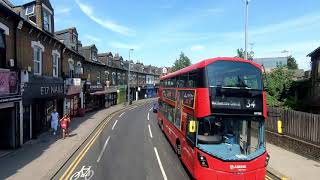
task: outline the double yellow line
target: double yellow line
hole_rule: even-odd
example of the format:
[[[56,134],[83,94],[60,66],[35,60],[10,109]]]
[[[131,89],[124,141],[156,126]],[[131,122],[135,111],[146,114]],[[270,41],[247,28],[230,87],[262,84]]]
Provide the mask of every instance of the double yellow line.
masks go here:
[[[68,180],[71,175],[74,171],[75,169],[88,151],[94,143],[103,130],[110,120],[111,119],[112,119],[114,115],[112,115],[105,119],[104,121],[100,126],[96,132],[92,137],[90,140],[82,150],[77,156],[73,162],[72,162],[68,168],[64,173],[59,179],[60,180]],[[140,106],[141,105],[145,103],[139,103],[134,106],[124,110],[131,110],[135,108]],[[122,112],[123,110],[117,113]]]
[[[60,180],[68,180],[72,173],[78,165],[79,163],[91,147],[103,130],[113,116],[112,114],[111,116],[107,118],[99,128],[92,138],[90,140],[78,155],[68,168],[64,173],[59,179]]]

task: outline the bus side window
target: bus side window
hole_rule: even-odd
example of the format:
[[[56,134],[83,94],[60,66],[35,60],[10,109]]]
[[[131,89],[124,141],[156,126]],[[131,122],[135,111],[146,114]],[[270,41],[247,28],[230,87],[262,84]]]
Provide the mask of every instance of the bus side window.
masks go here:
[[[192,72],[190,73],[189,73],[187,86],[190,88],[196,88],[197,76],[197,72]]]

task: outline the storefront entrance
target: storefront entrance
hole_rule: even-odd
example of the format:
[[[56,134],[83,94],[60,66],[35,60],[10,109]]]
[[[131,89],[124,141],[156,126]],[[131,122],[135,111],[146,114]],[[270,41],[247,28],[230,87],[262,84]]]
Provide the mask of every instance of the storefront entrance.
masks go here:
[[[14,148],[15,145],[13,140],[15,131],[15,117],[14,108],[3,108],[5,109],[0,109],[1,120],[0,131],[0,149],[5,149]]]

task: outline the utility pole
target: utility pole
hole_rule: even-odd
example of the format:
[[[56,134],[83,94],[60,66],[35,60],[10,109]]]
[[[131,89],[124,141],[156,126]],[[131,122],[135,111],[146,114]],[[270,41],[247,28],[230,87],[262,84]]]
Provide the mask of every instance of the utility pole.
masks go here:
[[[131,59],[130,55],[131,51],[135,50],[133,49],[129,49],[129,56],[128,71],[128,84],[127,82],[128,92],[127,97],[128,101],[127,105],[131,104],[130,103],[130,73],[131,69],[130,71],[131,64],[131,60],[130,57]]]
[[[245,10],[245,50],[244,59],[245,59],[249,58],[247,56],[247,52],[248,36],[248,10],[249,0],[244,0],[246,1]]]

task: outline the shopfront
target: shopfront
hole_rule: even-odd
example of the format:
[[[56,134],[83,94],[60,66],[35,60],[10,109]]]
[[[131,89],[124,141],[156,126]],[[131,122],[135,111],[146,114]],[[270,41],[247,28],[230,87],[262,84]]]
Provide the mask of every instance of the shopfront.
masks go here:
[[[24,110],[24,122],[27,124],[31,124],[30,128],[31,134],[31,138],[36,138],[40,134],[50,129],[51,121],[51,114],[54,109],[56,109],[60,116],[60,118],[63,114],[64,88],[64,84],[62,79],[58,78],[46,77],[40,76],[36,76],[30,75],[28,82],[24,84],[24,88],[22,97],[22,101]]]
[[[95,110],[103,108],[105,108],[105,103],[106,99],[105,97],[107,92],[106,92],[101,84],[97,85],[92,85],[91,83],[87,82],[86,81],[84,88],[85,94],[85,107],[86,111]]]
[[[79,78],[70,78],[65,81],[66,92],[65,103],[64,104],[65,112],[63,113],[68,114],[72,117],[74,117],[78,115],[79,114],[79,110],[81,106],[81,100],[80,95],[82,90],[81,85],[81,79]]]
[[[147,92],[147,98],[151,98],[156,97],[156,90],[154,85],[149,84],[148,86],[147,84],[146,94]]]
[[[106,93],[107,91],[105,98],[106,101],[105,106],[106,107],[108,108],[109,107],[117,104],[117,86],[109,86],[111,87],[106,87]]]
[[[19,94],[19,86],[18,73],[7,70],[0,70],[0,116],[1,114],[0,121],[0,149],[6,149],[17,148],[20,144],[20,116],[19,116],[21,97]]]
[[[126,102],[127,96],[127,85],[120,85],[119,87],[118,85],[117,96],[117,104],[120,104]]]

